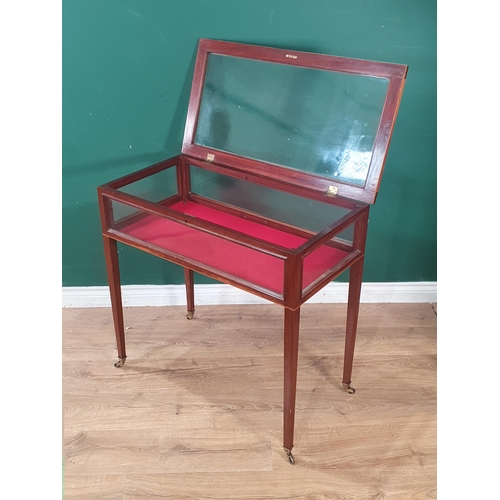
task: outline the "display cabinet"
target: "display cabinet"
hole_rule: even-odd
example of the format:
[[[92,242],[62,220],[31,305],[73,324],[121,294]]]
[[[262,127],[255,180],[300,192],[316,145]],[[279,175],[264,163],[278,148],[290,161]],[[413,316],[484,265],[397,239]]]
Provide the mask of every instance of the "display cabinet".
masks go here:
[[[407,73],[407,66],[296,51],[203,39],[199,43],[181,152],[176,156],[98,187],[105,255],[118,353],[117,368],[125,364],[126,355],[117,243],[124,243],[184,267],[187,301],[187,318],[191,320],[195,311],[193,272],[200,273],[278,304],[284,308],[284,392],[283,447],[292,464],[300,311],[300,306],[345,270],[350,269],[342,387],[352,394],[351,378],[370,205],[375,201]]]

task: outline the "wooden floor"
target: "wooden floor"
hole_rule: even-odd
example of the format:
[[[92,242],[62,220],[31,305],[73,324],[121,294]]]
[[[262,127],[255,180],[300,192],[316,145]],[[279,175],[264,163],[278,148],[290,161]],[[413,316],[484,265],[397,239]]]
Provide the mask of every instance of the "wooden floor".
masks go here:
[[[64,499],[127,500],[153,498],[184,499],[436,499],[436,306],[429,304],[362,304],[353,371],[354,396],[341,390],[343,343],[346,307],[342,304],[307,304],[302,306],[294,454],[296,463],[291,466],[282,449],[283,310],[278,305],[199,306],[192,321],[185,320],[185,307],[125,308],[127,363],[121,368],[113,367],[117,357],[110,309],[63,309]]]

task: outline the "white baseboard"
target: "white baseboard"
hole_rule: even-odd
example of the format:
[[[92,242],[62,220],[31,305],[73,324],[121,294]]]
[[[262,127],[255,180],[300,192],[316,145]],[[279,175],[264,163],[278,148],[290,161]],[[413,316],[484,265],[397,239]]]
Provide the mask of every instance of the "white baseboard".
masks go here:
[[[430,303],[437,302],[437,282],[393,282],[391,283],[364,283],[362,287],[361,303]],[[127,307],[148,306],[162,306],[185,305],[186,301],[185,289],[184,285],[124,285],[122,289],[122,295],[123,305]],[[231,286],[222,284],[204,285],[195,285],[195,305],[250,304],[264,304],[270,302]],[[111,307],[108,286],[93,286],[89,287],[62,287],[62,306],[66,308]],[[348,284],[332,282],[311,298],[307,303],[347,303]]]

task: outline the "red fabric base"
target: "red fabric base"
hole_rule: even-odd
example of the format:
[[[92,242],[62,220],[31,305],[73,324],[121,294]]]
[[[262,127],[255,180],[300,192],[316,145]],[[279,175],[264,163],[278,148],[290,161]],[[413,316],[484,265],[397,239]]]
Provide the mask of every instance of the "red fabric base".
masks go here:
[[[157,216],[149,215],[120,230],[126,234],[186,257],[279,294],[283,294],[284,261],[255,250]],[[192,202],[178,202],[168,208],[229,228],[290,249],[300,247],[306,239],[251,221]],[[304,259],[303,289],[346,256],[347,252],[323,245]]]

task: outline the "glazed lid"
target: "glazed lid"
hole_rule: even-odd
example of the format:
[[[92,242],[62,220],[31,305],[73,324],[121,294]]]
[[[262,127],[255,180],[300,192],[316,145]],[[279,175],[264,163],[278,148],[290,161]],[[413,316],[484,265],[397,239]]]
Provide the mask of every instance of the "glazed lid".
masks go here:
[[[374,204],[406,76],[408,66],[226,42],[202,39],[199,43],[183,144],[182,153],[231,169],[250,172],[265,178],[320,192],[329,197],[339,196]]]

